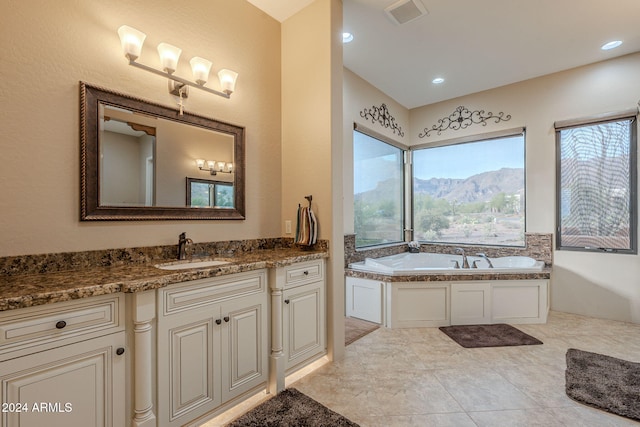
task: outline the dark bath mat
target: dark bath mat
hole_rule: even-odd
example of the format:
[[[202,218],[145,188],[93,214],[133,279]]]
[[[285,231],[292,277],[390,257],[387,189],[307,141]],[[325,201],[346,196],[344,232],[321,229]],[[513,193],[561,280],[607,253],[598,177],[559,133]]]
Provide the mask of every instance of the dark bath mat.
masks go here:
[[[464,348],[492,347],[530,345],[544,344],[541,341],[525,333],[514,327],[507,324],[492,324],[490,325],[463,325],[440,327],[439,329]]]
[[[571,398],[581,403],[619,415],[636,420],[640,420],[640,363],[635,363],[612,357],[575,349],[568,349],[566,356],[567,369],[565,374],[566,382],[566,394]]]
[[[328,427],[359,427],[357,424],[334,412],[294,388],[288,388],[253,409],[226,426],[229,427]]]

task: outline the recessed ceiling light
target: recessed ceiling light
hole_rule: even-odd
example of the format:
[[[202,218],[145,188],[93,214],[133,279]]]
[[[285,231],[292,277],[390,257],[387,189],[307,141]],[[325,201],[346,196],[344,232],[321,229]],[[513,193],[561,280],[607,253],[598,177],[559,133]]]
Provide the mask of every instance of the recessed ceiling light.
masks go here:
[[[601,49],[604,50],[610,50],[619,47],[622,43],[622,41],[618,40],[614,41],[612,41],[605,44],[601,46]]]
[[[439,77],[432,80],[433,85],[434,84],[440,84],[444,82],[445,81],[444,78]]]
[[[342,35],[343,39],[343,43],[347,43],[351,42],[354,38],[353,34],[349,32],[343,32]]]

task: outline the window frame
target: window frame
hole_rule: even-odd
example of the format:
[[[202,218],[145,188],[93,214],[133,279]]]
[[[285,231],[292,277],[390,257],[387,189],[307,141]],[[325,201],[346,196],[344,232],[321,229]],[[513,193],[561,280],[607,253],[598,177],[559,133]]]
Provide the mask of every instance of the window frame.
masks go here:
[[[555,222],[555,246],[556,250],[583,252],[629,254],[638,255],[638,178],[637,174],[638,150],[637,137],[638,129],[638,110],[634,109],[621,112],[606,114],[578,119],[561,121],[554,123],[555,135],[556,173]],[[562,170],[561,165],[562,161],[561,154],[561,132],[565,130],[622,121],[629,120],[629,157],[629,182],[630,186],[629,199],[629,248],[621,249],[620,248],[567,246],[562,244],[562,199],[561,176]]]
[[[363,245],[357,245],[357,233],[355,227],[355,184],[353,189],[354,203],[354,233],[356,233],[356,249],[371,249],[376,247],[406,243],[407,221],[407,205],[409,196],[408,193],[407,174],[409,170],[407,162],[409,151],[409,147],[355,122],[354,121],[352,135],[353,136],[354,132],[358,132],[368,137],[391,146],[400,150],[402,157],[401,182],[402,186],[401,190],[402,198],[400,206],[401,211],[400,214],[401,222],[400,224],[401,236],[400,240]],[[352,139],[352,146],[355,150],[355,138]],[[353,161],[355,175],[355,155]]]
[[[416,214],[414,206],[415,202],[414,182],[415,178],[415,151],[432,148],[482,142],[499,139],[522,136],[523,140],[523,179],[524,191],[522,204],[523,218],[523,234],[526,236],[527,229],[527,189],[527,172],[526,151],[527,140],[525,127],[516,127],[497,131],[471,135],[429,143],[422,144],[411,147],[411,171],[410,175],[411,195],[411,214],[412,236],[415,236],[416,229],[415,214]],[[508,245],[489,243],[442,241],[420,240],[421,243],[429,244],[448,245],[507,248],[522,248],[526,247],[526,237],[523,236],[522,244],[514,245]]]
[[[194,178],[186,177],[186,206],[193,208],[201,208],[205,209],[209,208],[228,209],[233,209],[233,206],[218,206],[217,191],[218,187],[231,187],[235,191],[233,187],[233,182],[210,180],[198,178]],[[209,186],[208,194],[209,206],[192,206],[192,198],[193,184],[204,184]]]

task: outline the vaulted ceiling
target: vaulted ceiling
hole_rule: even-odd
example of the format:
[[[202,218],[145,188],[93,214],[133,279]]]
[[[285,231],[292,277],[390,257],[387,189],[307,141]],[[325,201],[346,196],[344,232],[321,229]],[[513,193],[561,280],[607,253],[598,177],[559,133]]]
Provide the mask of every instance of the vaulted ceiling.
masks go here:
[[[344,13],[343,28],[354,35],[353,41],[344,45],[343,61],[346,67],[406,107],[411,108],[429,104],[640,51],[640,0],[585,1],[581,0],[537,0],[533,1],[503,0],[419,0],[429,13],[404,24],[396,24],[384,10],[398,0],[343,0]],[[314,0],[248,0],[282,23]],[[624,41],[620,47],[606,51],[599,49],[603,44],[613,40]],[[445,80],[440,84],[431,83],[437,76]]]

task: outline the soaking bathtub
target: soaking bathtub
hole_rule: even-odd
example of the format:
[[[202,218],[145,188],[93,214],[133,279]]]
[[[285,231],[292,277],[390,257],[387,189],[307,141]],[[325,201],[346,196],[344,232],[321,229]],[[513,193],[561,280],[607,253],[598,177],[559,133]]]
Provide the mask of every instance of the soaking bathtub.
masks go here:
[[[444,273],[492,273],[522,273],[542,271],[545,262],[522,256],[510,256],[489,258],[494,268],[490,268],[488,262],[480,256],[467,256],[469,266],[476,264],[478,268],[455,268],[456,264],[461,267],[463,263],[462,255],[455,255],[420,252],[422,253],[404,253],[378,258],[367,258],[363,261],[350,264],[349,268],[354,270],[391,275],[418,275]]]
[[[467,256],[469,265],[477,264],[477,268],[455,268],[456,263],[462,267],[462,255],[428,253],[403,253],[379,258],[368,258],[363,261],[350,264],[346,274],[345,289],[346,315],[378,323],[389,328],[431,327],[468,324],[509,323],[513,324],[546,323],[549,307],[550,268],[545,268],[544,262],[523,256],[510,256],[490,258],[493,268],[489,267],[487,260],[477,256]]]

